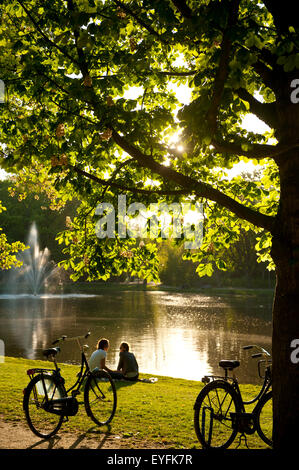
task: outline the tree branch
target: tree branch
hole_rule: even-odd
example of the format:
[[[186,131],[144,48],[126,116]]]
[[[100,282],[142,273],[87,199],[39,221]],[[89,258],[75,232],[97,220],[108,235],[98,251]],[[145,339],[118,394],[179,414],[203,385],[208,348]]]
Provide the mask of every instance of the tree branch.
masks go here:
[[[84,78],[88,75],[89,75],[88,65],[84,54],[83,49],[78,46],[78,40],[80,35],[80,31],[79,28],[74,28],[73,32],[74,34],[75,39],[75,43],[78,55],[79,60],[78,62],[80,70]],[[72,12],[75,11],[75,6],[72,0],[67,0],[68,9]]]
[[[275,75],[269,67],[261,61],[259,59],[258,61],[252,64],[252,66],[256,73],[262,78],[264,82],[270,89],[275,90]]]
[[[64,56],[70,59],[72,63],[78,64],[74,57],[73,57],[61,47],[49,38],[48,37],[39,26],[37,22],[34,18],[31,13],[21,0],[17,0],[17,1],[22,7],[26,13],[28,17],[34,25],[36,29],[46,41],[47,42],[53,47],[54,47],[60,51]]]
[[[294,6],[293,0],[285,0],[282,8],[281,4],[272,0],[263,0],[263,4],[264,3],[267,9],[271,14],[273,18],[275,25],[279,33],[288,32],[288,26],[299,27],[298,15],[294,14],[293,6]]]
[[[237,22],[240,0],[232,0],[229,4],[230,6],[228,20],[226,29],[223,35],[221,46],[221,50],[219,64],[215,78],[211,103],[209,110],[207,113],[206,118],[209,130],[213,136],[215,134],[217,126],[217,116],[223,93],[225,83],[228,76],[230,55],[232,44],[230,37],[231,29],[235,24]]]
[[[161,42],[166,43],[166,42],[160,35],[157,31],[145,22],[125,4],[122,2],[118,0],[113,0],[115,4],[121,8],[127,13],[131,16],[143,27],[151,34],[152,34],[158,38]]]
[[[134,162],[134,159],[130,158],[127,160],[126,160],[119,165],[114,171],[109,181],[110,181],[110,185],[105,186],[105,187],[101,196],[103,198],[105,194],[112,182],[114,182],[115,179],[117,175],[120,171],[121,169],[127,165],[130,165],[130,163]]]
[[[54,99],[50,98],[48,99],[60,109],[71,115],[78,117],[81,119],[85,120],[90,123],[94,125],[96,124],[94,121],[86,116],[80,114],[80,109],[79,112],[72,111],[64,107],[59,103],[57,103]]]
[[[190,193],[186,189],[176,190],[161,190],[153,188],[151,189],[144,189],[133,187],[128,187],[110,180],[113,179],[105,180],[100,178],[94,175],[83,170],[76,166],[69,165],[68,168],[72,169],[79,174],[88,178],[94,181],[107,188],[111,187],[125,191],[140,194],[150,195],[153,194],[161,195],[165,196],[166,195],[170,196],[175,195],[186,195]]]
[[[181,14],[184,17],[188,19],[191,19],[193,15],[192,11],[188,5],[186,4],[185,0],[172,0],[172,2],[177,9]]]
[[[270,103],[261,103],[255,98],[244,88],[239,88],[236,92],[241,99],[248,102],[250,106],[250,111],[263,121],[271,126],[269,127],[276,129],[277,125],[276,106],[276,102]]]
[[[198,70],[184,71],[180,72],[176,71],[159,71],[151,70],[150,74],[155,73],[156,73],[160,75],[175,76],[183,76],[181,77],[187,76],[191,76],[196,74],[197,72],[198,74]]]
[[[237,155],[243,156],[254,159],[259,160],[266,158],[271,158],[276,159],[282,154],[288,151],[299,147],[299,141],[295,143],[288,145],[276,144],[278,145],[258,144],[245,144],[249,146],[248,150],[244,150],[240,144],[217,140],[215,138],[212,143],[216,150],[222,153],[231,153]]]
[[[260,57],[262,60],[264,62],[272,67],[275,67],[277,64],[277,57],[268,50],[269,49],[264,48],[260,49],[255,46],[252,46],[251,50],[256,52]]]
[[[157,162],[151,157],[142,153],[140,150],[128,142],[114,130],[112,132],[112,136],[114,140],[119,146],[142,166],[151,170],[155,173],[168,180],[171,180],[185,189],[186,193],[191,194],[193,193],[199,197],[204,197],[222,205],[239,217],[248,221],[254,225],[265,228],[267,230],[271,231],[274,223],[274,218],[263,214],[241,204],[235,200],[208,184],[203,182],[199,182],[188,176],[182,174]]]

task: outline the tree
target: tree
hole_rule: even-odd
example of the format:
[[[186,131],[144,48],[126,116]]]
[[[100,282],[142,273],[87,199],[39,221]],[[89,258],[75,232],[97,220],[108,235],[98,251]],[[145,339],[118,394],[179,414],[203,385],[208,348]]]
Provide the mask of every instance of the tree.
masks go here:
[[[273,354],[274,444],[276,448],[293,448],[297,442],[296,433],[299,411],[297,405],[299,385],[299,368],[290,359],[292,341],[299,329],[298,302],[299,236],[298,185],[297,181],[299,161],[298,125],[298,17],[294,14],[291,0],[286,0],[282,6],[273,0],[201,0],[72,0],[62,1],[11,0],[2,2],[1,37],[2,54],[0,61],[8,96],[6,105],[2,106],[1,137],[3,144],[3,167],[15,173],[37,162],[41,165],[40,173],[54,179],[57,190],[64,194],[71,192],[82,200],[82,205],[68,232],[59,235],[78,278],[88,272],[89,278],[105,278],[125,270],[136,271],[153,278],[157,276],[156,251],[150,243],[140,246],[132,239],[113,238],[98,239],[95,234],[95,208],[100,201],[115,203],[118,192],[127,193],[128,202],[136,200],[151,202],[165,198],[168,202],[201,199],[205,214],[204,239],[199,251],[185,256],[199,263],[199,275],[211,274],[214,265],[221,269],[226,269],[219,252],[238,240],[240,230],[254,229],[259,238],[258,247],[261,259],[276,267],[277,282],[273,314]],[[242,159],[250,159],[264,166],[261,182],[250,182],[239,177],[227,178],[226,170]],[[269,126],[268,133],[248,132],[242,127],[242,117],[251,112]],[[169,84],[188,84],[192,92],[191,102],[184,105],[178,102]],[[133,100],[124,94],[128,87],[142,87],[142,94]],[[171,139],[180,130],[180,147],[173,146]]]
[[[158,258],[159,260],[159,276],[163,284],[173,286],[178,286],[182,288],[189,287],[195,285],[200,286],[200,280],[194,269],[194,264],[190,261],[182,259],[184,248],[182,245],[174,245],[171,240],[167,240],[159,246]]]

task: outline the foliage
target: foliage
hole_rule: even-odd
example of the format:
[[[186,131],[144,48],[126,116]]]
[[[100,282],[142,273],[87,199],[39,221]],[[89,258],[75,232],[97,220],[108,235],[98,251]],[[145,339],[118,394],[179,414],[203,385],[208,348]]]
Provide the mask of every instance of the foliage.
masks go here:
[[[230,244],[229,249],[223,247],[219,249],[219,254],[217,257],[222,261],[213,264],[213,272],[206,274],[211,274],[208,279],[199,279],[196,267],[201,271],[203,267],[208,266],[203,263],[196,263],[195,258],[191,259],[182,259],[184,255],[184,247],[175,245],[169,240],[161,244],[158,254],[159,262],[159,274],[162,284],[169,286],[176,286],[182,288],[199,287],[208,285],[219,286],[242,286],[253,287],[272,286],[273,282],[273,277],[266,270],[264,264],[259,264],[259,259],[255,247],[257,243],[257,235],[252,231],[246,231],[242,229],[240,232],[238,241]],[[210,249],[211,251],[215,248],[211,243]]]
[[[22,251],[26,248],[24,244],[18,241],[12,243],[8,243],[6,235],[4,233],[0,233],[0,269],[6,270],[12,267],[18,267],[23,264],[17,259],[16,253]],[[7,209],[3,205],[0,200],[0,214]],[[0,232],[3,230],[0,228]]]
[[[29,168],[27,167],[22,168],[15,176],[10,177],[11,185],[9,188],[10,195],[13,197],[17,197],[20,202],[26,199],[30,194],[34,193],[37,200],[38,200],[41,193],[47,201],[46,204],[50,210],[57,211],[61,210],[72,197],[71,189],[69,186],[68,191],[61,192],[57,191],[55,187],[56,179],[53,175],[49,174],[49,168],[42,165],[37,162],[33,162]],[[43,208],[46,209],[44,204]]]
[[[99,279],[106,280],[113,276],[117,276],[121,273],[128,271],[131,276],[137,276],[142,279],[150,281],[158,281],[157,245],[151,242],[139,242],[134,238],[129,238],[124,241],[119,238],[117,234],[112,238],[105,238],[103,243],[99,243],[95,230],[96,224],[95,217],[88,217],[85,211],[90,212],[90,208],[83,203],[78,210],[78,216],[74,218],[74,221],[69,220],[69,230],[61,232],[57,236],[58,243],[66,245],[62,252],[68,255],[68,259],[60,262],[59,265],[67,269],[72,269],[71,280],[76,281],[82,277],[89,281]]]
[[[239,240],[241,230],[254,230],[259,236],[257,247],[260,260],[273,265],[270,255],[272,222],[278,208],[279,196],[279,177],[275,157],[280,152],[279,134],[274,118],[273,106],[275,98],[270,73],[274,68],[280,73],[289,73],[298,66],[295,29],[280,31],[266,5],[257,0],[193,1],[123,0],[72,0],[64,1],[11,0],[3,2],[0,30],[3,52],[0,62],[8,92],[7,106],[2,107],[1,138],[4,145],[1,167],[19,175],[18,184],[22,195],[22,181],[31,179],[33,185],[46,190],[55,205],[63,204],[68,197],[76,197],[83,202],[71,230],[59,234],[59,242],[65,244],[65,267],[70,266],[75,270],[74,280],[81,277],[105,279],[124,270],[141,273],[149,279],[157,279],[157,258],[152,243],[141,247],[132,239],[99,239],[94,234],[95,208],[101,200],[116,204],[117,193],[127,193],[130,200],[147,203],[165,199],[169,202],[180,201],[181,197],[203,201],[205,215],[204,240],[200,251],[186,253],[185,257],[198,263],[198,275],[211,275],[215,268],[227,269],[221,253]],[[230,177],[228,171],[239,161],[248,159],[263,166],[260,180],[251,181],[241,176]],[[241,126],[244,116],[252,112],[269,125],[269,133],[248,132]],[[191,103],[180,103],[173,90],[179,85],[187,85],[191,91]],[[180,147],[173,142],[178,134]],[[132,88],[138,92],[130,95]]]

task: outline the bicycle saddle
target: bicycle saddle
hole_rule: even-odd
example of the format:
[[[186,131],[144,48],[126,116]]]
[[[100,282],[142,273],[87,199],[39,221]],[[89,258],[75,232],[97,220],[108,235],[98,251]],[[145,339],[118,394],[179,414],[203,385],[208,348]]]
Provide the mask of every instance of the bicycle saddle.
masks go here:
[[[47,357],[51,355],[55,356],[57,354],[60,352],[60,348],[58,347],[54,347],[56,348],[51,348],[44,350],[43,351],[43,355]]]
[[[232,370],[240,365],[240,362],[237,360],[222,360],[219,362],[219,366],[225,369],[227,369]]]

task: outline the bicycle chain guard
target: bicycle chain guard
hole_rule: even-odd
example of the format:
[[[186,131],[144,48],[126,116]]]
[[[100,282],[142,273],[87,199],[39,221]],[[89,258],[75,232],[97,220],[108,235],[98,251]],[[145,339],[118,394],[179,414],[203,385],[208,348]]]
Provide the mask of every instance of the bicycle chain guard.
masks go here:
[[[233,429],[234,429],[242,434],[247,434],[249,435],[254,433],[256,429],[254,419],[254,417],[252,413],[239,412],[234,412],[236,413],[231,412],[230,414],[232,419],[232,425]]]
[[[79,406],[77,399],[74,397],[62,397],[64,398],[57,399],[53,399],[48,401],[43,404],[43,409],[48,412],[51,413],[64,416],[74,416],[77,414]]]

